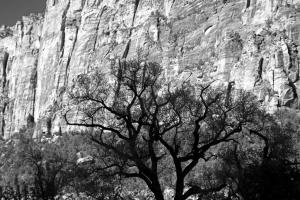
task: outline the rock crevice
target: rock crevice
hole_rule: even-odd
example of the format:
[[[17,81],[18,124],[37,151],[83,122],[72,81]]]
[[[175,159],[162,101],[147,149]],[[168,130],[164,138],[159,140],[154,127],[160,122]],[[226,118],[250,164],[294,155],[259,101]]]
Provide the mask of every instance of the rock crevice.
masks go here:
[[[119,59],[133,59],[138,54],[149,60],[160,63],[164,67],[167,80],[173,80],[187,79],[196,84],[216,80],[216,84],[227,86],[233,82],[235,88],[245,89],[253,92],[267,105],[273,105],[273,111],[278,106],[289,106],[300,111],[299,45],[300,41],[300,0],[288,1],[274,0],[229,0],[225,1],[195,0],[176,1],[172,0],[120,0],[116,1],[106,0],[48,0],[44,15],[32,15],[25,17],[13,27],[1,26],[0,31],[0,73],[2,94],[7,97],[5,106],[1,108],[0,130],[6,138],[26,125],[28,116],[35,122],[37,132],[58,132],[71,130],[71,127],[66,126],[59,113],[60,108],[66,101],[65,91],[72,81],[78,74],[87,72],[95,68],[99,68],[105,72],[109,71],[111,61],[117,63]]]

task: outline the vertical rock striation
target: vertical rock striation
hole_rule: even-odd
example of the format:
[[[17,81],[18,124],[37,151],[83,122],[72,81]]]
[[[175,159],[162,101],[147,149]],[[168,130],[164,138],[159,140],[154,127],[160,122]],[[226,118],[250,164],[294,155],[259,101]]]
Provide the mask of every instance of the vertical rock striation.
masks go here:
[[[4,99],[3,105],[1,105],[2,109],[2,116],[1,131],[3,136],[8,137],[15,132],[27,125],[27,118],[34,115],[35,109],[35,94],[37,78],[38,59],[41,39],[41,31],[43,20],[42,15],[32,15],[27,17],[23,17],[22,21],[17,23],[14,27],[2,29],[7,33],[0,41],[0,60],[2,60],[1,72],[0,74],[2,82],[1,87],[2,95]]]
[[[60,108],[65,102],[65,91],[76,75],[98,68],[108,70],[109,63],[121,59],[133,59],[138,52],[142,57],[161,63],[165,70],[167,78],[177,77],[183,79],[189,77],[195,82],[203,82],[217,80],[217,84],[231,85],[237,88],[241,88],[253,91],[258,95],[259,99],[274,108],[278,106],[286,106],[298,109],[300,92],[299,68],[300,22],[300,0],[228,0],[224,1],[216,0],[47,0],[45,16],[35,15],[25,17],[13,27],[0,27],[0,90],[2,90],[0,112],[0,131],[4,137],[8,137],[21,128],[26,126],[29,120],[35,120],[37,133],[42,132],[57,132],[67,130],[59,113]]]

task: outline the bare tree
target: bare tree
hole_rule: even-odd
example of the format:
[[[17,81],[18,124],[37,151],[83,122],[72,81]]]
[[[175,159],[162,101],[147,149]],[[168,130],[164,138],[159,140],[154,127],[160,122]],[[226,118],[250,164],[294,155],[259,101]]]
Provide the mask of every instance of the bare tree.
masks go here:
[[[68,125],[88,127],[93,130],[92,139],[95,143],[105,149],[104,153],[101,157],[102,166],[97,169],[101,171],[105,170],[106,174],[121,176],[127,178],[137,178],[142,179],[153,193],[157,200],[164,199],[161,179],[167,164],[177,178],[174,185],[175,193],[174,200],[184,200],[193,195],[198,195],[199,199],[206,194],[219,191],[226,186],[226,182],[214,181],[208,189],[188,182],[187,177],[201,161],[208,161],[214,157],[214,151],[218,145],[234,140],[235,135],[243,132],[243,127],[248,126],[255,121],[255,117],[260,111],[254,97],[247,93],[243,92],[236,94],[234,99],[228,96],[223,90],[211,89],[210,84],[193,86],[187,81],[176,81],[167,83],[162,74],[163,70],[159,64],[148,62],[143,62],[133,61],[121,62],[111,70],[112,77],[96,71],[91,74],[79,75],[70,89],[70,95],[73,105],[64,115]],[[74,110],[79,113],[80,119],[73,116]],[[173,161],[167,163],[167,159]]]

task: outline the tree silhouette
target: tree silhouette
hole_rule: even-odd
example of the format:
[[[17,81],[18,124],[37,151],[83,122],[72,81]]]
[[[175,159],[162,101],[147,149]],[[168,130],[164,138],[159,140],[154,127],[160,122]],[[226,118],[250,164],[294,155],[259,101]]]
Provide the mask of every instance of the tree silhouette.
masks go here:
[[[157,200],[164,200],[162,178],[167,168],[169,173],[174,174],[175,180],[173,187],[175,191],[174,200],[184,200],[191,196],[196,195],[200,198],[205,195],[222,190],[226,185],[225,181],[211,180],[209,187],[204,188],[190,182],[186,179],[197,165],[210,160],[215,156],[215,151],[219,145],[232,141],[235,135],[243,133],[243,129],[255,122],[256,116],[262,113],[253,96],[245,92],[237,92],[234,98],[226,94],[224,90],[212,89],[210,84],[193,86],[187,81],[172,80],[174,82],[167,82],[162,75],[163,70],[161,66],[156,63],[135,60],[120,62],[112,68],[110,76],[97,71],[89,74],[82,74],[77,77],[69,91],[72,106],[67,110],[64,116],[68,125],[91,128],[91,140],[105,150],[101,156],[101,166],[95,169],[107,176],[117,175],[126,178],[138,178],[144,181]]]

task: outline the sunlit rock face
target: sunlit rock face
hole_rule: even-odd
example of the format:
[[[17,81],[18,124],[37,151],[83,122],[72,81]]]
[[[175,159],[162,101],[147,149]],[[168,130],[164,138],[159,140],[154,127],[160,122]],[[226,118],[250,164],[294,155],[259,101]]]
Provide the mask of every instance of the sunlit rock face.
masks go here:
[[[0,77],[1,83],[0,87],[1,93],[1,120],[1,131],[3,136],[8,137],[15,132],[27,124],[27,119],[32,119],[35,112],[36,86],[39,51],[41,46],[41,34],[43,19],[41,15],[32,15],[28,17],[23,17],[22,21],[17,23],[14,27],[8,28],[4,26],[0,32],[7,32],[4,34],[0,34],[0,54]]]
[[[35,15],[25,17],[13,27],[0,27],[0,88],[3,94],[0,110],[0,131],[6,138],[32,121],[36,122],[36,132],[58,132],[68,130],[60,115],[63,104],[67,103],[65,93],[66,89],[76,75],[98,68],[108,71],[110,62],[120,59],[133,59],[138,54],[146,59],[158,62],[165,68],[167,78],[190,78],[193,83],[201,83],[216,80],[216,84],[226,85],[230,83],[236,88],[240,88],[252,91],[272,109],[282,105],[298,109],[299,105],[300,86],[299,73],[300,17],[300,0],[47,0],[45,16]]]

